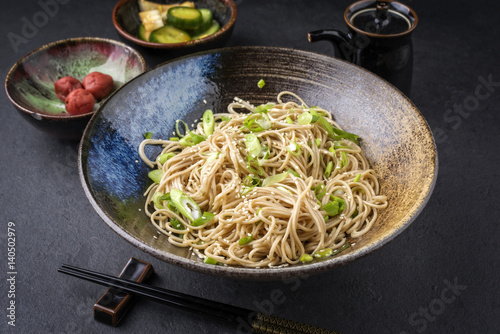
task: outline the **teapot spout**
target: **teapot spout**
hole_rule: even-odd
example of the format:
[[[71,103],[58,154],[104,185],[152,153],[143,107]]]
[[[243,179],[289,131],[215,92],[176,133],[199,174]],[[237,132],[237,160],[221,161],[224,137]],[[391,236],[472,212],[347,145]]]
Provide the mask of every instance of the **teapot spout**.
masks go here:
[[[310,42],[325,41],[323,40],[330,41],[334,47],[335,51],[335,56],[345,60],[349,60],[349,56],[351,47],[351,39],[350,35],[349,35],[337,30],[317,30],[308,33],[308,41]]]

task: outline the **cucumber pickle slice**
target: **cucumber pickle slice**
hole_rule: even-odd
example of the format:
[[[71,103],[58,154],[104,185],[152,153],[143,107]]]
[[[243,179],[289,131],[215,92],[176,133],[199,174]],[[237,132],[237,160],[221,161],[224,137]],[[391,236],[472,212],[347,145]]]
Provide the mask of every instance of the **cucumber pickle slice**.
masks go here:
[[[193,41],[199,39],[204,38],[215,33],[216,32],[220,29],[220,25],[216,20],[212,20],[212,22],[209,28],[206,30],[197,35],[194,35],[191,37]]]
[[[153,31],[150,36],[149,39],[150,42],[161,43],[180,43],[190,41],[191,39],[190,35],[184,31],[169,25],[166,25]]]
[[[196,29],[201,25],[203,21],[201,12],[198,9],[190,7],[173,7],[168,10],[167,15],[167,22],[173,26],[179,29],[185,30]]]

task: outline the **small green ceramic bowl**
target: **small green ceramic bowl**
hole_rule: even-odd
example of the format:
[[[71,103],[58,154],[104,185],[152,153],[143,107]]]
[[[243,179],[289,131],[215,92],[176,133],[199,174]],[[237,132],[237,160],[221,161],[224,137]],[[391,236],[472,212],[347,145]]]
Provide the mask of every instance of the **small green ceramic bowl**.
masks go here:
[[[11,69],[6,78],[5,87],[8,98],[23,117],[40,130],[63,139],[79,140],[88,121],[104,100],[98,102],[91,113],[80,115],[72,115],[67,112],[64,103],[55,95],[54,84],[59,78],[66,76],[73,76],[81,81],[90,72],[98,71],[112,76],[114,81],[114,90],[146,70],[146,64],[142,56],[134,49],[122,43],[113,40],[93,37],[83,37],[57,41],[43,46],[29,53],[19,60]]]

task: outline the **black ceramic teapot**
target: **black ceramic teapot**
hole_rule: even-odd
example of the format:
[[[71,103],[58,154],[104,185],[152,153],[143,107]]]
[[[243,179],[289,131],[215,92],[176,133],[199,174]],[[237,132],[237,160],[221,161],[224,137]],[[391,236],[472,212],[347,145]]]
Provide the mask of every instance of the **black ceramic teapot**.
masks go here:
[[[345,11],[344,18],[348,28],[347,33],[334,29],[319,30],[307,33],[310,42],[325,40],[331,41],[335,49],[335,56],[349,61],[365,68],[385,79],[401,90],[406,95],[410,95],[413,67],[413,51],[411,35],[417,24],[418,20],[416,13],[410,8],[398,2],[388,1],[363,0],[352,4]]]

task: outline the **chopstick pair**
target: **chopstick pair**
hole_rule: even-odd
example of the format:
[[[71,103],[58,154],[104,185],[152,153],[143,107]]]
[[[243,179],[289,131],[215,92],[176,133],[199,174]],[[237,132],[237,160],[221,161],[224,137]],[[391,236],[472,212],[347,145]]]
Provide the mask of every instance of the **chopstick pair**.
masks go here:
[[[201,298],[153,286],[124,279],[69,265],[63,264],[57,271],[66,274],[92,282],[105,286],[114,288],[130,294],[147,298],[156,302],[164,304],[218,320],[223,321],[248,331],[249,329],[254,333],[258,334],[271,333],[285,333],[294,334],[307,333],[330,334],[340,334],[333,331],[328,330],[262,313],[256,312],[243,308]]]

